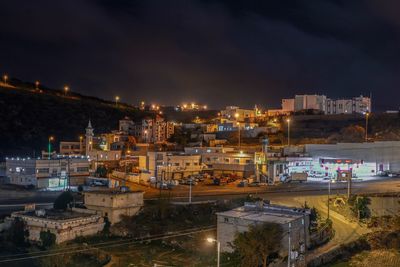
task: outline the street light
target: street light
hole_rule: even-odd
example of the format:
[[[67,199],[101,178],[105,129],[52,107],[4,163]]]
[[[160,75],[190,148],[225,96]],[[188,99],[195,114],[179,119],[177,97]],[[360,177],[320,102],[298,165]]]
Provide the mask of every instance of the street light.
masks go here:
[[[69,86],[64,86],[64,92],[65,96],[66,96],[69,90]]]
[[[51,143],[54,139],[53,135],[52,137],[51,135],[48,139],[48,160],[50,160],[51,156]]]
[[[120,97],[119,96],[115,96],[115,101],[116,107],[118,104],[119,99],[120,101]]]
[[[290,146],[290,124],[291,120],[289,118],[285,121],[287,121],[288,129],[288,146]]]
[[[241,147],[241,137],[240,128],[240,124],[241,123],[237,122],[238,130],[238,147],[239,151]]]
[[[370,113],[367,111],[365,114],[366,123],[365,130],[365,142],[369,141],[368,140],[368,121]]]
[[[213,238],[209,237],[205,240],[207,240],[207,242],[211,243],[215,243],[213,242],[217,243],[217,267],[221,266],[220,265],[220,242],[217,240]]]
[[[35,81],[35,89],[38,90],[39,90],[40,81],[39,83],[39,81]]]
[[[6,73],[4,76],[3,74],[3,80],[5,84],[7,84],[8,76]]]
[[[149,142],[148,141],[147,139],[148,135],[148,131],[146,130],[144,131],[145,137],[145,143]]]

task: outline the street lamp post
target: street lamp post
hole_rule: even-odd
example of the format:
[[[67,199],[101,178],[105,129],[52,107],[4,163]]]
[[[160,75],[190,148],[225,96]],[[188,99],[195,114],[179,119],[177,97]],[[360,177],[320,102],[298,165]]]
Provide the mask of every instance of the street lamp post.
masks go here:
[[[241,145],[241,135],[240,122],[237,122],[238,132],[238,148],[240,151]]]
[[[217,267],[220,267],[220,242],[217,240],[213,238],[209,237],[208,239],[207,237],[207,242],[211,243],[215,243],[213,242],[217,243]]]
[[[3,80],[6,85],[7,83],[8,77],[9,76],[5,74],[4,76],[3,74]]]
[[[69,90],[69,86],[64,86],[64,95],[66,96]]]
[[[51,143],[54,139],[51,135],[48,139],[48,160],[50,160],[51,156]]]
[[[288,146],[290,146],[290,119],[287,119],[286,121],[288,124]]]
[[[81,154],[83,153],[82,140],[83,142],[83,136],[79,136],[80,145],[79,149]]]
[[[119,96],[115,96],[115,105],[118,106],[118,102],[120,99],[120,97]]]
[[[366,138],[365,136],[366,141],[368,141],[368,125],[370,113],[368,111],[366,114],[366,128],[365,132],[366,136],[365,134]]]
[[[40,81],[39,83],[39,81],[35,81],[35,89],[38,90],[39,90]]]
[[[327,208],[327,218],[330,219],[330,202],[331,186],[331,178],[329,178],[328,185],[328,193],[327,206],[328,210]]]

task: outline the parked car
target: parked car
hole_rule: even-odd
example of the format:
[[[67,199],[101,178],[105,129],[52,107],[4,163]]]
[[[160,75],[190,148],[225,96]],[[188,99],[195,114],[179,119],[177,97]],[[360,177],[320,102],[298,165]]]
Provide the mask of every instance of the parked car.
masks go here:
[[[247,180],[243,180],[239,182],[237,186],[240,187],[245,187],[249,185],[248,181]]]
[[[260,185],[260,183],[256,181],[253,182],[248,184],[249,187],[259,187]]]

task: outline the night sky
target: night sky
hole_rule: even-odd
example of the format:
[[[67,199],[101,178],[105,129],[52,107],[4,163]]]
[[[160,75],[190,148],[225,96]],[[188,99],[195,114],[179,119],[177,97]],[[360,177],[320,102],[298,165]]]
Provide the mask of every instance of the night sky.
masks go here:
[[[265,107],[280,107],[280,98],[291,97],[295,94],[312,93],[325,94],[334,98],[373,94],[374,110],[397,109],[399,105],[400,39],[400,0],[360,0],[245,1],[226,0],[222,1],[119,0],[11,0],[0,2],[0,72],[27,81],[39,80],[50,87],[61,88],[67,83],[73,91],[109,99],[118,94],[124,102],[138,104],[140,100],[168,105],[189,101],[196,101],[214,107],[221,107],[229,104],[250,107],[257,103]]]

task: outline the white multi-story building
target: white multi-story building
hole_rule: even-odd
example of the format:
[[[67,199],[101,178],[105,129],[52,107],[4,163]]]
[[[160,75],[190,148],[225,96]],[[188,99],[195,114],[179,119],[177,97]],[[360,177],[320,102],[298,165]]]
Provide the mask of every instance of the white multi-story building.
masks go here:
[[[89,160],[85,157],[63,157],[65,158],[45,159],[15,158],[6,158],[6,175],[11,184],[23,185],[25,186],[32,185],[38,188],[59,187],[67,186],[68,179],[71,183],[71,185],[83,182],[84,178],[89,175]]]
[[[358,113],[362,114],[364,113],[371,112],[371,100],[369,97],[365,97],[361,95],[362,96],[356,97],[354,97],[350,99],[339,99],[335,100],[331,99],[327,99],[326,114],[347,114]]]
[[[282,99],[282,111],[284,111],[293,112],[295,109],[295,99],[291,98],[293,99]]]
[[[326,101],[327,99],[325,95],[296,95],[294,99],[294,111],[309,110],[319,110],[325,113],[326,109]]]
[[[281,114],[288,112],[295,112],[305,110],[316,110],[320,111],[325,114],[349,114],[356,113],[363,114],[367,112],[371,112],[371,98],[362,96],[345,99],[334,99],[328,98],[324,95],[297,95],[292,99],[282,99],[282,110],[274,110],[274,113]]]

